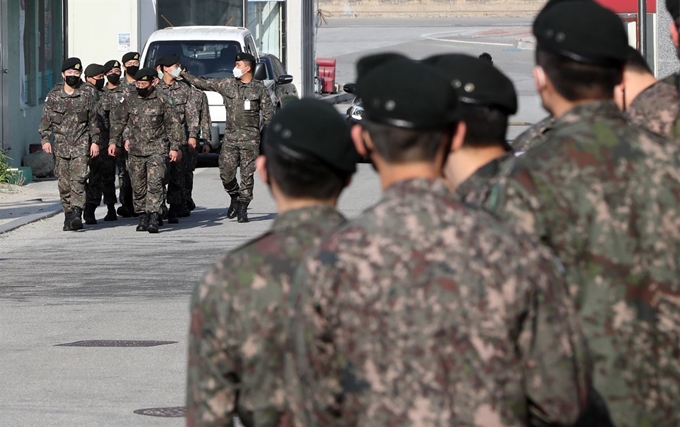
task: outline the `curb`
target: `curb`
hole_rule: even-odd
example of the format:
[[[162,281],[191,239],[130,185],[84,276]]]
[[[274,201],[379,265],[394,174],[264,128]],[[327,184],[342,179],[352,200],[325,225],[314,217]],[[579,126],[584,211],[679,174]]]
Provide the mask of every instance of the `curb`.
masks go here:
[[[5,224],[6,225],[0,225],[0,235],[13,231],[23,226],[45,219],[52,217],[63,211],[60,205],[58,209],[50,210],[45,212],[41,212],[34,214],[27,215]]]
[[[354,95],[347,93],[338,93],[340,94],[336,94],[324,96],[319,96],[318,99],[329,102],[333,104],[337,104],[345,102],[352,101],[354,97]]]

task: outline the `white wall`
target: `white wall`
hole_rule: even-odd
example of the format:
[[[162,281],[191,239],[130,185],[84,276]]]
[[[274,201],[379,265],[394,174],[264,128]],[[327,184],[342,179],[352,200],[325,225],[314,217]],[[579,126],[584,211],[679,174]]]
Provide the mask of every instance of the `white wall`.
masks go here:
[[[286,20],[287,46],[287,65],[286,63],[287,72],[294,77],[294,83],[301,97],[313,95],[304,93],[302,81],[304,72],[303,61],[302,36],[303,14],[303,0],[288,0],[285,2],[287,22]]]

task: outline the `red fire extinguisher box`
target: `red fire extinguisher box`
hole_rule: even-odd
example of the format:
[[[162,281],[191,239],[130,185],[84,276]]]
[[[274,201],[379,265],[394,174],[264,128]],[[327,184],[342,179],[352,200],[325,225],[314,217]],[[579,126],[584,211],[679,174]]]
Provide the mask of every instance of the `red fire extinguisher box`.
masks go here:
[[[317,58],[316,63],[318,67],[318,74],[322,81],[322,93],[331,93],[335,92],[336,59],[332,58]]]

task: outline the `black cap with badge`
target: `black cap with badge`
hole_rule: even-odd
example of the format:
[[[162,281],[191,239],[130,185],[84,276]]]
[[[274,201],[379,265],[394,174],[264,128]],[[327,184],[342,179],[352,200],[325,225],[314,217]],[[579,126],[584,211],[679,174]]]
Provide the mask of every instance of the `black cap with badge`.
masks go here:
[[[138,52],[129,52],[124,55],[123,54],[122,60],[123,64],[124,64],[129,61],[135,60],[139,60],[140,56]]]
[[[104,73],[104,68],[102,65],[98,64],[89,64],[85,69],[85,77],[94,77],[96,76]]]
[[[146,67],[139,70],[135,75],[135,80],[140,81],[152,81],[156,78],[158,74],[157,71],[151,68]]]
[[[171,66],[179,63],[180,61],[180,57],[176,54],[167,54],[162,56],[156,61],[155,66]]]
[[[619,67],[626,61],[627,55],[628,37],[622,21],[615,13],[593,1],[579,0],[568,0],[557,1],[553,0],[539,13],[533,24],[533,32],[537,41],[537,48],[555,54],[569,58],[577,62],[606,67]]]
[[[119,61],[115,60],[110,60],[105,63],[103,67],[103,73],[105,74],[111,71],[112,69],[116,68],[121,69],[121,65]]]
[[[365,75],[359,75],[357,81],[357,94],[362,98],[364,109],[363,119],[372,122],[401,128],[419,130],[432,130],[443,129],[458,122],[457,107],[457,93],[450,81],[444,74],[430,65],[408,59],[394,59],[370,68]]]
[[[82,64],[80,59],[76,57],[72,57],[65,60],[62,65],[61,70],[63,72],[67,70],[72,69],[79,71],[82,71]]]
[[[269,150],[277,150],[291,157],[307,161],[320,163],[341,174],[353,174],[356,170],[357,154],[351,139],[349,124],[330,103],[315,99],[307,98],[299,100],[292,101],[275,114],[266,129],[263,147],[265,156]]]
[[[459,101],[464,104],[481,105],[496,108],[508,115],[516,114],[518,108],[516,91],[512,82],[508,77],[486,60],[463,54],[445,54],[430,57],[422,61],[437,68],[448,75],[452,84],[459,92]]]
[[[255,57],[251,54],[244,52],[238,52],[235,57],[235,61],[247,61],[254,62],[256,61]]]

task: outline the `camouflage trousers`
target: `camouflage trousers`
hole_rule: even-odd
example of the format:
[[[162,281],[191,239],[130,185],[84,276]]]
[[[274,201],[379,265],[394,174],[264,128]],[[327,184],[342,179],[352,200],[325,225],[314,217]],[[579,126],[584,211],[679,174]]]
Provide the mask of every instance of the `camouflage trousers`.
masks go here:
[[[184,203],[185,185],[185,173],[187,165],[187,153],[189,150],[187,145],[180,146],[181,158],[179,162],[168,162],[167,195],[167,202],[172,205],[181,205]]]
[[[124,150],[116,159],[116,165],[118,169],[119,187],[119,200],[122,205],[132,209],[133,203],[132,188],[127,164],[128,160],[128,153]]]
[[[103,194],[104,205],[115,204],[117,200],[115,190],[116,159],[108,155],[105,149],[100,149],[100,155],[90,159],[89,164],[90,173],[86,187],[86,203],[92,205],[99,206]]]
[[[139,214],[144,213],[161,213],[161,206],[163,202],[163,182],[166,172],[166,162],[167,156],[164,154],[156,154],[148,156],[141,156],[129,155],[128,162],[128,169],[132,186],[133,203],[135,212]]]
[[[223,186],[230,196],[238,195],[239,202],[248,203],[252,200],[254,184],[255,161],[259,154],[259,141],[233,141],[223,143],[220,154],[219,161],[220,176]],[[240,170],[241,179],[240,186],[236,178],[236,171],[238,167]]]
[[[197,149],[193,149],[189,148],[186,153],[185,177],[184,182],[184,197],[185,202],[192,198],[193,185],[194,175],[194,171],[196,168],[198,160],[198,153]]]
[[[85,189],[89,171],[88,166],[89,156],[81,156],[73,158],[62,158],[56,155],[55,160],[55,174],[58,178],[58,185],[61,204],[65,212],[69,212],[76,207],[84,209],[86,201],[86,193]]]

